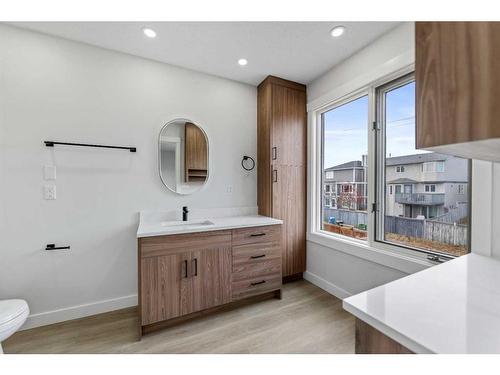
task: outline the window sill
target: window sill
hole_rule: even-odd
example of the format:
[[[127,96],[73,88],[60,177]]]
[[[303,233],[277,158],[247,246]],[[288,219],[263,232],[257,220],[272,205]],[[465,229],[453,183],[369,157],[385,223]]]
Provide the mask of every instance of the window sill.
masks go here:
[[[425,269],[436,264],[423,257],[413,256],[409,254],[405,254],[396,253],[396,251],[408,251],[394,246],[395,249],[385,249],[376,247],[369,243],[361,240],[343,238],[337,235],[327,234],[319,232],[308,232],[306,240],[334,250],[342,252],[391,268],[395,269],[408,274],[411,274]],[[382,247],[392,248],[387,245]]]

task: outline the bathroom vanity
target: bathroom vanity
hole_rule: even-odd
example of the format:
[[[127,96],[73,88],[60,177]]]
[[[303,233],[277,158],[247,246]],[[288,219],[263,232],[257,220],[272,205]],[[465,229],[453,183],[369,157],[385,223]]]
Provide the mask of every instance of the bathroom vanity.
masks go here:
[[[281,220],[251,214],[234,216],[214,217],[185,221],[159,218],[152,220],[141,213],[141,222],[137,233],[138,241],[138,267],[140,330],[140,335],[217,309],[233,302],[257,296],[267,296],[281,298],[282,272],[281,245]]]

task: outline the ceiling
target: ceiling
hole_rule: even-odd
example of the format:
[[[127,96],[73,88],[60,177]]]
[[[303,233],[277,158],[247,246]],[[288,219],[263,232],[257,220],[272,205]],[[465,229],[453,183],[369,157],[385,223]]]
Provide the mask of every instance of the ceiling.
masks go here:
[[[335,22],[330,22],[24,22],[10,23],[13,25],[150,59],[254,85],[258,84],[268,75],[273,75],[305,84],[309,83],[343,60],[396,26],[398,22]],[[346,27],[345,34],[338,38],[331,37],[330,30],[339,23]],[[142,32],[143,26],[156,30],[157,37],[153,39],[146,38]],[[247,66],[242,67],[237,64],[239,58],[245,58],[249,61]]]

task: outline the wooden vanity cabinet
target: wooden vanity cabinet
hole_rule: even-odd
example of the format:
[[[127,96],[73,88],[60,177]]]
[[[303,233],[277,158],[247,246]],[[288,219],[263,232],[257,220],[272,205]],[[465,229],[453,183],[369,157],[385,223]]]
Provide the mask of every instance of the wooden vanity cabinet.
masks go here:
[[[217,231],[213,232],[139,238],[139,283],[141,315],[141,325],[146,325],[192,313],[198,311],[229,302],[231,298],[231,231]]]
[[[269,75],[258,87],[258,118],[257,131],[258,153],[258,200],[259,214],[276,218],[283,220],[282,237],[282,267],[285,280],[301,277],[306,267],[306,174],[307,125],[306,112],[306,89],[304,85],[275,77]]]
[[[497,122],[500,117],[500,70],[498,66],[500,59],[500,22],[417,22],[415,31],[416,51],[415,71],[416,87],[416,144],[419,148],[471,158],[500,161],[500,127]]]
[[[281,225],[267,226],[207,232],[147,237],[138,239],[139,262],[138,267],[140,329],[140,335],[161,327],[165,323],[192,317],[198,313],[206,312],[234,301],[271,292],[277,297],[281,297]]]
[[[355,354],[415,354],[407,348],[358,318],[356,318],[355,325]]]

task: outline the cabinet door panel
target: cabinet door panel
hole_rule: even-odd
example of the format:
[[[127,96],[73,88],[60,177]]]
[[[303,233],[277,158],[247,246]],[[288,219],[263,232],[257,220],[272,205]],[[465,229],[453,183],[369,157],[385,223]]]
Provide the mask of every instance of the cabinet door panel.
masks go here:
[[[207,249],[192,252],[191,257],[192,305],[192,312],[198,311],[226,303],[230,302],[231,296],[231,247],[219,247],[221,248]]]
[[[498,124],[500,109],[498,102],[500,95],[500,77],[498,66],[500,58],[500,22],[416,22],[416,60],[415,64],[416,84],[416,140],[417,148],[440,146],[500,137],[500,128]]]
[[[158,295],[158,260],[155,256],[150,258],[145,258],[140,260],[140,264],[141,270],[140,274],[141,280],[140,279],[141,291],[141,321],[142,325],[149,324],[158,321],[158,305],[157,301]]]
[[[306,95],[304,91],[294,89],[278,85],[274,85],[272,89],[272,128],[271,133],[272,137],[271,142],[271,162],[274,164],[297,165],[305,165],[306,163],[306,112]]]
[[[185,128],[185,156],[186,170],[190,169],[203,170],[207,170],[207,146],[205,137],[201,129],[195,125],[190,123],[186,123]]]
[[[158,299],[158,312],[159,320],[164,320],[173,318],[181,315],[182,310],[183,300],[181,297],[181,291],[187,287],[186,283],[189,283],[186,273],[190,270],[185,268],[189,262],[189,258],[188,254],[173,254],[175,255],[162,256],[158,257],[158,278],[159,282]]]
[[[273,183],[273,217],[283,220],[282,231],[282,243],[283,251],[282,255],[283,276],[288,276],[305,271],[305,250],[306,242],[305,238],[306,224],[305,214],[306,210],[305,177],[305,167],[299,166],[278,165],[274,167],[277,171],[277,181]]]

